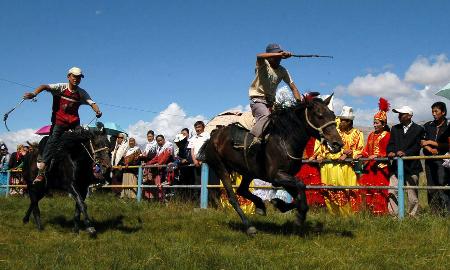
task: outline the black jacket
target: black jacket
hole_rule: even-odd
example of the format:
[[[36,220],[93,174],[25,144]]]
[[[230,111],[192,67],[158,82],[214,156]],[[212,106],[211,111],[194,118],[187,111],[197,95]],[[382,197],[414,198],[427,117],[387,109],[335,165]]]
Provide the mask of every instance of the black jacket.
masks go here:
[[[391,130],[390,139],[387,148],[387,153],[393,152],[402,151],[408,156],[416,156],[420,155],[421,146],[420,142],[424,135],[424,129],[420,126],[413,122],[405,135],[404,133],[402,124],[394,125]],[[404,162],[404,174],[417,175],[422,171],[422,166],[419,160],[408,160]],[[392,163],[391,172],[398,176],[397,173],[397,165],[396,161]]]

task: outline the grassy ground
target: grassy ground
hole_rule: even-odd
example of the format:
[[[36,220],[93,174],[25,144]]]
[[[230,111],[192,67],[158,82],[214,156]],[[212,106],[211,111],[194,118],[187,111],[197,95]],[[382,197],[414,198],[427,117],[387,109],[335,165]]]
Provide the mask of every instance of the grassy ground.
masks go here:
[[[193,210],[198,205],[182,202],[172,202],[167,205],[146,202],[124,201],[106,194],[98,193],[88,199],[89,210],[99,233],[97,239],[90,239],[84,231],[79,234],[72,233],[72,216],[74,204],[70,198],[62,196],[44,199],[41,203],[42,216],[45,228],[43,232],[36,231],[33,223],[22,225],[21,220],[28,204],[27,198],[0,198],[0,269],[394,269],[450,269],[450,219],[435,217],[423,212],[418,218],[400,221],[389,217],[373,217],[362,214],[351,218],[333,217],[320,211],[310,212],[307,229],[301,233],[293,224],[294,214],[282,214],[270,208],[266,217],[252,216],[252,220],[259,231],[256,237],[247,237],[236,214],[232,211],[216,210]]]

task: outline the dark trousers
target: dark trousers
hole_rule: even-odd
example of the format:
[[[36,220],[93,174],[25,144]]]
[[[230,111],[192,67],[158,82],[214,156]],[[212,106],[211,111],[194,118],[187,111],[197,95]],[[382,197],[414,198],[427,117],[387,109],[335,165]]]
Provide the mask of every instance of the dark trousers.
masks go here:
[[[450,175],[450,171],[446,168],[442,166],[443,160],[425,160],[425,169],[427,180],[427,186],[443,186],[450,185],[450,181],[449,179]],[[427,190],[428,200],[428,204],[430,208],[434,211],[440,211],[444,210],[450,213],[450,191],[446,190]]]
[[[53,157],[55,152],[57,151],[57,149],[60,139],[64,133],[64,132],[69,130],[71,127],[55,125],[52,130],[52,132],[48,139],[43,153],[42,159],[46,164],[50,164],[49,163]]]

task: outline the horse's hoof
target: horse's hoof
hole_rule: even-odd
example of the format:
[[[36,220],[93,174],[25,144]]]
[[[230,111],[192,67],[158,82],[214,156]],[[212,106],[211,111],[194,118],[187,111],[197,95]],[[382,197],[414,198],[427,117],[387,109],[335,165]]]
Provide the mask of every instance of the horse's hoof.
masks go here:
[[[261,208],[256,208],[255,213],[262,216],[266,216],[266,210]]]
[[[252,226],[248,228],[247,231],[247,235],[252,236],[256,235],[257,231],[255,227],[253,226]]]
[[[78,227],[74,227],[72,230],[73,233],[78,234],[79,234],[80,229]]]
[[[97,234],[97,233],[94,227],[88,227],[86,230],[89,235],[91,238],[95,238]]]
[[[25,224],[29,223],[29,219],[25,218],[23,218],[22,222],[23,220],[23,224]]]

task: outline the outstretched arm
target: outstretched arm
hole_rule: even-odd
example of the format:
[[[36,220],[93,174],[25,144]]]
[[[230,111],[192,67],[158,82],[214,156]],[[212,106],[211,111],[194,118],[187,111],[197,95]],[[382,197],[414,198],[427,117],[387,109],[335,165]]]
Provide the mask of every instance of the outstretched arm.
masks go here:
[[[263,53],[257,54],[257,59],[265,59],[273,57],[280,57],[284,59],[286,59],[292,56],[292,54],[291,52],[283,51],[284,52],[276,53]]]
[[[289,83],[289,86],[296,100],[300,102],[301,100],[302,102],[302,97],[299,91],[294,82],[290,82],[292,83]]]
[[[100,118],[102,115],[102,113],[99,108],[97,104],[95,103],[93,103],[90,105],[92,109],[93,109],[96,114],[97,118]]]
[[[33,92],[28,92],[24,94],[23,98],[26,99],[31,99],[35,97],[40,93],[45,90],[50,90],[50,86],[48,85],[40,85],[40,86],[36,88]]]

